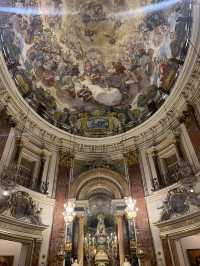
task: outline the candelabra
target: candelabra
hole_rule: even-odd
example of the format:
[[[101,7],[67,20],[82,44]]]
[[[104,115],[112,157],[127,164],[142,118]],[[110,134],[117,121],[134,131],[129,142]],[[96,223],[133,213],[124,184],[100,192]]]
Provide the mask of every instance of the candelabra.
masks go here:
[[[126,199],[125,197],[126,209],[125,207],[125,212],[127,216],[128,219],[135,219],[137,215],[138,208],[136,206],[136,200],[131,197],[127,197]]]
[[[115,266],[116,264],[117,254],[118,256],[117,252],[118,242],[117,237],[115,231],[114,233],[110,233],[107,237],[108,253],[108,255],[110,259],[112,266]]]
[[[98,248],[98,245],[96,236],[91,234],[92,233],[87,233],[84,239],[84,246],[87,263],[88,266],[92,265],[95,256]],[[110,261],[113,266],[116,265],[117,253],[118,242],[117,237],[115,232],[111,232],[106,238],[106,242],[104,244],[104,250],[105,250],[108,257],[109,257]]]
[[[84,244],[85,254],[87,262],[87,265],[90,266],[91,266],[96,253],[96,241],[94,236],[93,236],[89,233],[85,236],[84,240]]]

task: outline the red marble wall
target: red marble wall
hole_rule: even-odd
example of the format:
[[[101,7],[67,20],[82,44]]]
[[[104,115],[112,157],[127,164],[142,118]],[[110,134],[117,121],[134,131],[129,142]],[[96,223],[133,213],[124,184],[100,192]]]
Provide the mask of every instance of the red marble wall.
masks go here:
[[[150,229],[146,204],[142,180],[141,172],[139,163],[138,162],[129,166],[129,172],[131,187],[132,196],[137,202],[137,206],[139,210],[137,214],[136,221],[135,220],[136,225],[137,239],[138,246],[143,250],[147,258],[150,262],[152,266],[155,265],[155,258],[154,249],[151,232]]]
[[[70,170],[68,163],[63,163],[63,162],[59,164],[59,166],[57,180],[57,185],[55,198],[56,202],[55,203],[54,214],[52,230],[50,243],[49,254],[49,263],[48,265],[54,266],[58,265],[62,265],[63,264],[59,264],[58,259],[56,259],[56,255],[58,251],[60,246],[64,247],[64,241],[65,223],[63,215],[64,207],[64,205],[67,199],[68,195],[68,184],[69,180]]]

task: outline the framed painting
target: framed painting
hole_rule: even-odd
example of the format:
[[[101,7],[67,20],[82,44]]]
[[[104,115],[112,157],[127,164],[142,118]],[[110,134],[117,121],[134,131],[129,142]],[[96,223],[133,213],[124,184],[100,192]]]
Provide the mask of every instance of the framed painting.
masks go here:
[[[193,266],[200,266],[200,249],[187,249],[187,253],[190,265]]]
[[[0,255],[0,266],[13,266],[14,258],[14,256],[4,256]]]

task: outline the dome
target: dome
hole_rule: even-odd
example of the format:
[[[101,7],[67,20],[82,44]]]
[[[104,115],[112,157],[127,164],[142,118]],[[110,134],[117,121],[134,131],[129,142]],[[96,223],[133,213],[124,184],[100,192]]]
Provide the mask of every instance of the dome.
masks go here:
[[[185,59],[187,52],[191,21],[190,16],[191,11],[187,2],[172,1],[164,2],[160,1],[102,0],[80,1],[64,0],[26,1],[15,0],[10,9],[7,2],[0,22],[1,26],[1,44],[4,57],[17,89],[28,104],[42,117],[55,126],[75,135],[87,137],[100,137],[111,136],[122,133],[131,129],[142,123],[155,113],[170,95]]]

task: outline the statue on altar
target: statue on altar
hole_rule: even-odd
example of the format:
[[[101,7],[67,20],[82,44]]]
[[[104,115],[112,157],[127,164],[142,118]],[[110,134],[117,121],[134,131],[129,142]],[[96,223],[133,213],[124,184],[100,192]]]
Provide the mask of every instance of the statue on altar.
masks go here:
[[[105,226],[104,219],[105,219],[103,214],[99,214],[97,218],[98,220],[97,228],[95,236],[96,234],[97,238],[99,236],[105,236],[107,235]]]
[[[79,264],[76,258],[73,263],[72,262],[71,266],[79,266]]]
[[[105,220],[105,216],[103,214],[99,214],[97,217],[98,221],[96,232],[95,237],[96,235],[97,251],[95,258],[95,265],[98,266],[106,266],[110,263],[109,262],[108,256],[106,252],[107,244],[106,239],[107,241],[107,235],[104,220]]]
[[[125,260],[123,264],[123,266],[131,266],[131,264],[126,257]]]

